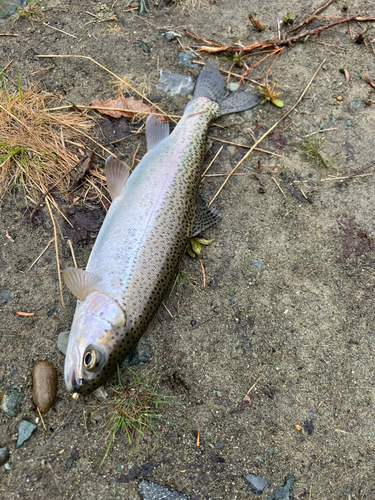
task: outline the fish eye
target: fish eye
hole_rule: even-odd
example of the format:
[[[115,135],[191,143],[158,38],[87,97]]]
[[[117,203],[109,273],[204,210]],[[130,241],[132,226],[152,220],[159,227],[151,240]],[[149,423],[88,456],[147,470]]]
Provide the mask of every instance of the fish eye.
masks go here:
[[[90,371],[94,369],[98,364],[100,360],[100,354],[98,350],[94,349],[90,349],[85,353],[84,358],[84,368]]]

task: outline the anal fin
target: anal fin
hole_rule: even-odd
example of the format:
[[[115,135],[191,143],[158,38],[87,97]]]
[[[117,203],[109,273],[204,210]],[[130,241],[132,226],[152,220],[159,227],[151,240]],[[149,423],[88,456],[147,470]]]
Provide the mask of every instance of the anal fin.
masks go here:
[[[192,237],[194,237],[218,222],[222,216],[221,212],[213,207],[209,206],[200,194],[197,197],[196,209],[194,221],[193,226]]]
[[[113,201],[120,194],[128,179],[130,174],[129,170],[126,164],[121,160],[110,155],[106,160],[105,165],[105,172],[107,183],[107,187]]]
[[[153,115],[149,115],[146,122],[146,129],[145,134],[146,132],[147,147],[148,151],[154,147],[162,141],[169,136],[169,122],[162,121]]]

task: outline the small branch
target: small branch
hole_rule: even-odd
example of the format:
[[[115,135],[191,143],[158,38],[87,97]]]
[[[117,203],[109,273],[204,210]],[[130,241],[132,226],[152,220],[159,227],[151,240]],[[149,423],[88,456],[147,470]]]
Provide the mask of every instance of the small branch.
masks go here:
[[[325,4],[320,7],[311,15],[304,21],[298,25],[294,27],[289,31],[294,32],[307,25],[308,24],[317,16],[331,4],[336,0],[328,0]]]
[[[200,50],[205,52],[212,53],[229,52],[236,53],[240,51],[245,54],[257,49],[265,49],[285,46],[289,46],[301,39],[318,34],[323,31],[332,27],[351,21],[356,21],[364,18],[358,17],[358,13],[348,18],[341,19],[324,26],[319,27],[299,34],[289,38],[285,38],[280,40],[276,39],[270,39],[259,42],[257,42],[247,46],[238,46],[216,45],[215,47],[201,46]],[[375,18],[366,18],[367,21],[371,20],[375,21]],[[189,31],[188,34],[192,34]]]
[[[62,306],[65,307],[62,290],[61,270],[60,269],[59,254],[58,247],[57,234],[56,225],[48,200],[48,198],[46,198],[46,204],[49,211],[53,226],[54,230],[55,249],[56,253],[57,268],[58,274],[60,292],[61,302]]]

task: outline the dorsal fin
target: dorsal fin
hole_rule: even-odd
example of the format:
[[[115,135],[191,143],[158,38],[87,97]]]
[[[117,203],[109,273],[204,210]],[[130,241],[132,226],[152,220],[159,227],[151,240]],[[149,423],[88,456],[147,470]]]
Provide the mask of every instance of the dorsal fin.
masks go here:
[[[63,278],[66,285],[74,296],[81,301],[85,299],[92,292],[97,290],[97,286],[101,279],[101,278],[92,273],[76,268],[68,267],[63,272]]]
[[[107,187],[113,201],[118,195],[119,195],[126,183],[129,177],[130,173],[128,168],[126,164],[121,160],[110,155],[106,160],[105,165],[105,172],[107,183]]]
[[[169,134],[169,122],[165,122],[160,120],[160,119],[153,115],[149,115],[146,122],[146,133],[147,147],[148,151],[154,147],[166,138]]]

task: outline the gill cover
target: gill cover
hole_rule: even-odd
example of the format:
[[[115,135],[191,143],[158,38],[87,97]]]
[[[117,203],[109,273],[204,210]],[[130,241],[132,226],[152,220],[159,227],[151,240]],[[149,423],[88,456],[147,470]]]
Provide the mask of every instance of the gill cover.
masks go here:
[[[65,379],[67,390],[85,394],[90,393],[101,385],[101,379],[106,378],[103,373],[110,357],[111,352],[126,328],[126,315],[117,302],[110,296],[98,290],[99,277],[78,269],[71,268],[64,271],[64,280],[69,288],[79,300],[76,309],[69,338],[65,362]]]

